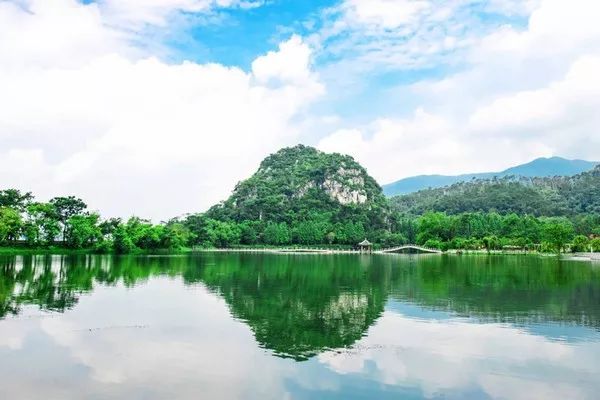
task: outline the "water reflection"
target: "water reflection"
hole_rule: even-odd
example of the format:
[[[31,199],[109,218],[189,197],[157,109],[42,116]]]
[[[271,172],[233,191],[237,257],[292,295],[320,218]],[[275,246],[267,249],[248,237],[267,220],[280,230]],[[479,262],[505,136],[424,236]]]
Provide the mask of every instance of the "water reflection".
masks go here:
[[[370,330],[369,335],[350,349],[336,352],[332,351],[318,355],[319,361],[344,376],[367,376],[372,380],[391,386],[409,386],[421,388],[423,396],[430,398],[438,396],[454,398],[561,399],[595,398],[600,387],[596,378],[600,372],[600,347],[597,342],[585,341],[575,345],[532,334],[525,330],[506,324],[475,324],[465,320],[457,320],[449,322],[413,319],[387,311],[377,325]]]
[[[392,283],[391,296],[396,299],[413,302],[426,309],[451,311],[461,316],[474,317],[487,322],[507,322],[521,324],[556,322],[595,327],[600,327],[600,265],[547,259],[536,257],[470,256],[466,257],[431,257],[416,261],[413,268],[395,268],[391,279]]]
[[[593,398],[600,388],[597,382],[600,354],[600,270],[592,265],[529,257],[428,257],[205,254],[195,256],[165,257],[45,256],[0,258],[0,398],[120,398],[128,396],[150,398],[197,398],[200,393],[211,398],[416,398],[441,396],[451,398]]]
[[[249,324],[260,344],[281,356],[304,360],[326,349],[350,346],[361,337],[382,312],[386,299],[389,279],[384,269],[371,267],[368,257],[339,258],[313,257],[308,256],[269,257],[244,256],[231,259],[227,264],[220,258],[204,269],[201,279],[209,287],[224,297],[231,308],[233,315]]]

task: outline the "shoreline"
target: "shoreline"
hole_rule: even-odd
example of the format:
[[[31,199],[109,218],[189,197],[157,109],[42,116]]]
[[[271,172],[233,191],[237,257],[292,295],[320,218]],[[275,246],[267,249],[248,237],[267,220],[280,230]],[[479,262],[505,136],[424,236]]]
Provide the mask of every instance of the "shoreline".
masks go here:
[[[260,254],[269,254],[322,255],[374,255],[435,256],[531,256],[560,258],[560,260],[594,262],[600,262],[600,252],[592,253],[563,253],[559,255],[551,253],[543,253],[535,251],[499,250],[488,251],[484,250],[450,250],[438,253],[428,252],[387,252],[380,250],[365,251],[350,249],[304,248],[187,248],[177,251],[138,252],[125,254],[105,253],[99,253],[91,249],[80,249],[76,250],[55,248],[43,249],[0,248],[0,256],[26,256],[61,255],[65,256],[80,255],[102,255],[125,256],[154,256],[159,255],[163,256],[180,255],[199,253],[237,253]]]
[[[379,250],[367,251],[338,249],[292,248],[207,248],[203,249],[193,249],[190,253],[253,253],[258,254],[262,253],[269,254],[330,254],[328,255],[341,254],[374,255],[439,255],[464,256],[475,255],[480,256],[484,255],[517,256],[528,256],[551,257],[559,258],[563,260],[592,261],[600,261],[600,253],[563,253],[559,255],[552,253],[544,253],[532,251],[498,250],[487,251],[483,250],[451,250],[440,253],[432,253],[420,252],[410,253],[386,252]]]

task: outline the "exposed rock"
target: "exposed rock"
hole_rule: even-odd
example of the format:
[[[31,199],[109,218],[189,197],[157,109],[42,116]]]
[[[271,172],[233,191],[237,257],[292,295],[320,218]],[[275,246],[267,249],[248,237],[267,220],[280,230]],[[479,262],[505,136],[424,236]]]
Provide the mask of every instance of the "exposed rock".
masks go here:
[[[337,181],[328,179],[323,183],[323,187],[332,199],[335,200],[344,205],[351,204],[362,204],[366,202],[368,198],[364,190],[353,189]],[[353,182],[357,185],[361,182],[356,180]]]
[[[308,218],[317,213],[341,214],[343,218],[352,218],[353,214],[365,216],[373,220],[386,217],[387,203],[378,184],[352,157],[335,153],[331,154],[321,152],[313,148],[300,145],[290,148],[285,148],[266,158],[252,177],[238,184],[230,198],[220,206],[212,210],[215,215],[225,215],[237,220],[280,220],[301,214]],[[353,210],[346,209],[353,206]]]

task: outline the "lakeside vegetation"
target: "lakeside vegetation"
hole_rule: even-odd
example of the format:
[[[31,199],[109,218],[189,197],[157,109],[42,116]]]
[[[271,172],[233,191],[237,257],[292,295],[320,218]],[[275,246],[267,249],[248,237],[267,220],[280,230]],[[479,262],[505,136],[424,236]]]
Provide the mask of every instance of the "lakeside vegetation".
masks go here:
[[[0,190],[0,253],[35,252],[72,252],[89,251],[105,253],[175,252],[190,248],[226,248],[240,246],[328,246],[336,248],[353,248],[366,237],[378,247],[388,247],[410,243],[443,250],[485,250],[520,249],[545,252],[577,252],[600,251],[600,168],[569,178],[505,179],[473,182],[386,199],[376,181],[349,156],[322,153],[305,145],[281,150],[266,158],[252,177],[238,184],[230,198],[203,213],[191,214],[156,224],[138,217],[103,219],[97,212],[91,211],[83,200],[73,196],[54,198],[47,202],[36,201],[32,194],[10,189]]]

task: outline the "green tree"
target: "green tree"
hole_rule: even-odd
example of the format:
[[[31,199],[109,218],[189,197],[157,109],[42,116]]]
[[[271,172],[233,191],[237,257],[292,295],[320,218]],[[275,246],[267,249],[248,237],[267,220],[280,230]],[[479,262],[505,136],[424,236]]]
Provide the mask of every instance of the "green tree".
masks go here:
[[[336,239],[336,235],[335,234],[332,230],[325,235],[325,239],[328,244],[330,245],[334,243]]]
[[[575,236],[572,243],[571,250],[574,252],[586,252],[590,250],[590,239],[583,235],[578,235],[576,236]]]
[[[174,250],[178,250],[186,246],[188,242],[190,237],[190,233],[184,224],[177,222],[173,222],[166,225],[163,231],[163,235],[161,239],[161,244],[165,249]]]
[[[182,222],[190,232],[190,237],[189,241],[190,245],[211,246],[212,244],[208,235],[208,222],[209,218],[202,214],[193,214],[187,216]]]
[[[499,239],[495,236],[487,236],[482,239],[482,241],[483,245],[488,252],[492,251],[490,250],[495,250],[500,248],[500,243]]]
[[[540,243],[541,239],[542,224],[541,224],[539,219],[529,215],[522,218],[522,229],[519,236],[525,239],[527,244],[536,244]]]
[[[293,228],[293,234],[294,242],[301,244],[306,244],[308,245],[324,243],[326,230],[327,229],[325,224],[321,222],[312,220],[308,220],[297,223]]]
[[[240,242],[240,231],[238,226],[234,223],[224,222],[211,219],[207,219],[206,232],[210,244],[219,248],[224,248],[241,243]]]
[[[68,220],[73,216],[82,214],[87,208],[86,202],[74,196],[69,196],[67,197],[56,197],[50,200],[50,203],[54,205],[58,219],[63,228],[62,235],[65,242],[69,242]]]
[[[453,219],[444,213],[434,212],[429,212],[418,218],[418,228],[419,232],[417,235],[417,241],[419,244],[423,244],[430,240],[436,240],[444,242],[452,240],[453,234]]]
[[[160,225],[153,225],[150,221],[136,217],[132,217],[126,222],[125,226],[128,236],[133,242],[136,248],[147,250],[153,249],[157,249],[161,247],[161,241],[163,234],[164,227]]]
[[[593,252],[600,252],[600,237],[596,238],[595,238],[590,241],[590,245],[592,249]]]
[[[112,237],[113,233],[122,222],[121,218],[110,218],[110,219],[102,221],[99,225],[100,228],[102,233],[105,237]]]
[[[289,228],[286,223],[268,223],[264,231],[264,240],[265,244],[280,245],[285,245],[291,243],[291,236]]]
[[[4,243],[15,240],[19,237],[21,230],[23,226],[23,222],[21,216],[17,210],[7,207],[0,207],[0,243]]]
[[[67,223],[69,233],[67,244],[69,247],[76,248],[92,248],[96,243],[102,239],[102,233],[98,224],[100,219],[99,215],[94,213],[95,214],[81,215],[75,215],[70,217]]]
[[[116,253],[121,254],[127,254],[135,251],[136,247],[125,225],[120,223],[113,232],[113,249]]]
[[[6,207],[14,209],[18,211],[23,212],[26,208],[33,200],[33,195],[29,192],[23,194],[19,190],[15,189],[8,189],[4,190],[0,190],[0,207]]]
[[[337,243],[351,245],[355,245],[364,239],[367,235],[364,225],[360,222],[347,222],[341,223],[341,222],[336,224],[333,228],[333,232],[335,235],[335,239]]]
[[[261,232],[261,226],[262,224],[258,221],[244,221],[239,224],[240,232],[240,240],[242,244],[249,245],[253,245],[258,243],[260,238]]]
[[[32,203],[27,206],[27,227],[24,232],[28,242],[32,245],[44,245],[51,244],[60,233],[60,225],[58,215],[53,204],[49,203],[37,203]]]
[[[404,217],[400,217],[396,215],[395,220],[392,227],[392,232],[396,232],[402,234],[406,239],[408,243],[417,243],[418,223],[414,218]]]
[[[437,249],[441,250],[444,248],[444,244],[439,240],[437,239],[428,239],[423,245],[424,247],[433,249]]]
[[[573,224],[568,220],[564,218],[550,218],[544,222],[542,233],[543,240],[558,254],[562,252],[567,244],[570,242],[574,234]]]
[[[382,246],[387,247],[392,247],[401,245],[409,243],[405,236],[400,233],[384,232],[379,239]]]
[[[21,231],[22,236],[24,236],[26,242],[29,247],[33,247],[40,244],[40,231],[37,225],[29,221],[25,221],[22,226]]]

